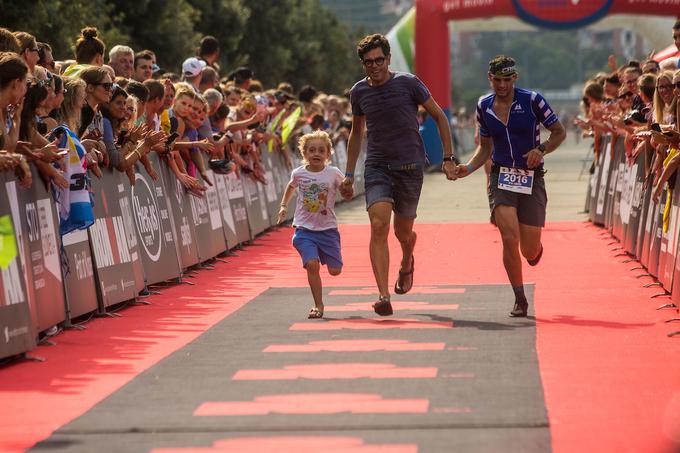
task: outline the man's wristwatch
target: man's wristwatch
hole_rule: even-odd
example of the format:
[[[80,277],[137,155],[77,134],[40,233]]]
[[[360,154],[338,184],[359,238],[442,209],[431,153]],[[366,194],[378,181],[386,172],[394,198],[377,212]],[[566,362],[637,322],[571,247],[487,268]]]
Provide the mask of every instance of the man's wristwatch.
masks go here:
[[[445,156],[443,157],[443,161],[448,161],[455,162],[456,160],[455,155],[451,154],[453,155]]]
[[[543,143],[539,143],[540,144],[536,147],[544,156],[546,153],[546,148],[544,144]]]

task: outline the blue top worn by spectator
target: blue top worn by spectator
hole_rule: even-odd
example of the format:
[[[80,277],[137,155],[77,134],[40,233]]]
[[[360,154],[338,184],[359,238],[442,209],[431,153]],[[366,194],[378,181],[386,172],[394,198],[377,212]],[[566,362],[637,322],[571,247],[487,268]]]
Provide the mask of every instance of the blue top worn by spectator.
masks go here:
[[[527,169],[527,160],[523,155],[540,144],[540,124],[549,127],[558,121],[558,118],[546,101],[539,93],[521,88],[514,88],[514,99],[510,110],[507,124],[497,117],[493,110],[495,93],[480,98],[477,107],[477,118],[480,136],[491,137],[493,144],[493,151],[492,158],[493,162],[502,166]]]
[[[425,103],[431,96],[429,90],[415,75],[401,72],[393,72],[391,78],[384,84],[372,88],[364,78],[354,85],[350,94],[353,115],[366,115],[367,143],[366,166],[390,164],[399,165],[413,163],[423,165],[425,161],[425,153],[417,119],[418,106]]]

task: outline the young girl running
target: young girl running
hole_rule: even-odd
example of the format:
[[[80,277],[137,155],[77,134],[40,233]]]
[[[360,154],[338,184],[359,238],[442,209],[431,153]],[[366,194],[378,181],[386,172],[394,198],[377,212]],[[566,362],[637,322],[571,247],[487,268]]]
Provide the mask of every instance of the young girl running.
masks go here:
[[[335,276],[341,273],[342,266],[341,247],[334,207],[337,192],[344,176],[338,168],[328,165],[332,151],[332,143],[328,133],[321,131],[316,131],[302,136],[299,141],[299,150],[303,159],[303,165],[293,170],[290,181],[284,193],[277,221],[281,223],[286,219],[287,206],[295,191],[297,191],[297,201],[293,223],[294,228],[293,245],[301,256],[303,265],[307,272],[308,280],[315,305],[309,312],[308,318],[323,318],[322,283],[320,273],[321,264],[327,265],[329,274]]]

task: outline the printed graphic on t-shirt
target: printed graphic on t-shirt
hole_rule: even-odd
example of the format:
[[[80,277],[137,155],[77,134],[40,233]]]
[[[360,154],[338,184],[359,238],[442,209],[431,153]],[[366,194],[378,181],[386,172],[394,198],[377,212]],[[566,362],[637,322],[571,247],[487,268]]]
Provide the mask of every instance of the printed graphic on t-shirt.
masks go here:
[[[313,182],[308,184],[302,183],[300,184],[300,188],[303,198],[303,209],[309,212],[324,215],[328,214],[327,208],[328,192],[329,194],[328,185],[329,184]]]

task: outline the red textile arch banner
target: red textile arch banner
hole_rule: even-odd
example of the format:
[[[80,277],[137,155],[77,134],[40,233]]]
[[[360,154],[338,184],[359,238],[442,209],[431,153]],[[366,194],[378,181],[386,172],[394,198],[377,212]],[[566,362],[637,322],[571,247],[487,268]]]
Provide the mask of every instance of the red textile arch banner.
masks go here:
[[[450,86],[448,21],[506,16],[513,16],[533,25],[541,27],[560,30],[578,28],[594,23],[608,15],[619,14],[628,14],[666,16],[676,17],[680,16],[680,0],[416,0],[416,12],[415,63],[416,73],[430,89],[435,100],[444,108],[450,107]]]

